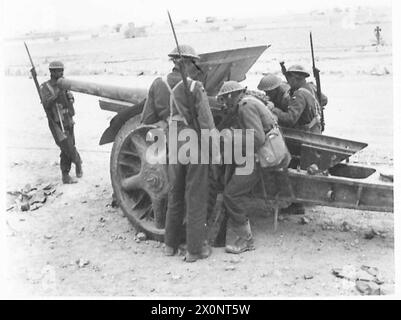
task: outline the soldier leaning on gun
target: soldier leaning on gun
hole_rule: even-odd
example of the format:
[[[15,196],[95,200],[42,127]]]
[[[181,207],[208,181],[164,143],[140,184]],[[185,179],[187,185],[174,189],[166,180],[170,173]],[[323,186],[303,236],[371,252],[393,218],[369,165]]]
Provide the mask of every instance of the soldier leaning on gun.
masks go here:
[[[186,240],[187,245],[186,262],[193,262],[199,259],[207,258],[211,253],[211,248],[206,242],[206,224],[209,184],[209,164],[172,164],[168,163],[168,175],[170,187],[168,195],[168,204],[166,216],[165,243],[165,254],[170,257],[176,254],[179,246]],[[179,45],[180,51],[175,48],[169,55],[174,64],[174,68],[165,79],[160,77],[154,80],[149,90],[147,99],[140,119],[143,124],[151,124],[161,121],[176,122],[178,134],[182,129],[189,128],[195,129],[193,122],[198,121],[200,129],[215,129],[214,122],[205,90],[201,82],[188,78],[190,93],[194,98],[194,107],[197,112],[197,119],[191,119],[190,104],[186,95],[179,64],[181,54],[186,71],[191,76],[196,70],[194,64],[199,58],[194,49],[187,45]],[[177,141],[178,149],[182,145],[183,141]],[[186,219],[186,229],[183,228]],[[199,155],[202,153],[199,146]]]
[[[247,214],[248,209],[247,204],[252,189],[260,180],[260,171],[259,164],[255,162],[253,171],[247,175],[241,175],[234,172],[235,164],[232,169],[233,174],[224,187],[223,198],[224,207],[228,216],[225,251],[229,253],[238,254],[246,251],[254,249],[253,237],[249,220]],[[245,129],[253,129],[255,154],[265,142],[265,133],[272,129],[276,120],[274,116],[264,104],[258,99],[253,96],[248,94],[243,86],[235,81],[228,81],[223,84],[217,96],[223,100],[227,107],[231,109],[235,115],[232,122],[229,126],[236,129],[243,129],[243,137],[245,137]],[[213,198],[208,200],[212,203],[217,195],[217,190],[213,193],[212,189],[209,195]],[[245,147],[245,139],[243,139],[242,146]]]
[[[72,163],[75,164],[76,175],[79,179],[83,175],[81,158],[75,146],[74,127],[73,117],[75,113],[73,106],[74,98],[71,92],[60,90],[57,86],[57,80],[63,77],[64,66],[62,62],[58,61],[52,61],[49,66],[51,79],[44,83],[40,86],[41,96],[48,120],[49,127],[56,143],[61,150],[60,157],[60,166],[62,173],[62,182],[66,184],[76,183],[77,181],[69,175]]]
[[[290,86],[290,100],[287,111],[284,111],[278,108],[273,108],[272,111],[278,118],[278,122],[280,126],[293,128],[319,134],[321,134],[320,109],[316,94],[316,88],[313,83],[307,83],[305,79],[311,75],[301,66],[299,65],[294,65],[287,69],[286,76]],[[298,203],[293,203],[290,207],[281,210],[282,213],[303,214],[305,211],[303,205]],[[322,103],[324,107],[327,103],[327,97],[322,93]]]

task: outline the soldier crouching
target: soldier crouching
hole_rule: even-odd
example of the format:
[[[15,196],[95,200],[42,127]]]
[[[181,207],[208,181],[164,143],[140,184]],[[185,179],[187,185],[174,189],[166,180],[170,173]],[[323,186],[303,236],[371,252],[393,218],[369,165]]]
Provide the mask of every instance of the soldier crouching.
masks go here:
[[[239,254],[246,251],[254,249],[254,244],[253,237],[249,220],[247,213],[247,204],[248,198],[254,186],[260,182],[261,169],[259,164],[255,162],[252,171],[248,174],[239,174],[236,170],[232,170],[232,174],[225,185],[223,195],[223,204],[228,217],[226,237],[226,245],[225,249],[227,253]],[[247,130],[253,130],[254,151],[255,153],[264,145],[265,139],[265,132],[269,132],[276,123],[274,116],[262,102],[253,96],[246,93],[246,89],[242,85],[235,81],[228,81],[223,84],[218,94],[225,104],[235,115],[232,122],[229,127],[233,129],[241,129],[243,138]],[[233,167],[239,167],[236,163]]]

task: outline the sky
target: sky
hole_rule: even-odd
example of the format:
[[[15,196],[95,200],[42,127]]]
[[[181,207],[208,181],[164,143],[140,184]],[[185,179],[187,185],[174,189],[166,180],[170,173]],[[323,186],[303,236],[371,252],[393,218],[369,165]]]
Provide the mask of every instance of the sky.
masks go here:
[[[31,31],[64,30],[78,29],[84,27],[94,27],[104,24],[125,23],[133,21],[140,25],[167,20],[166,10],[169,9],[175,21],[184,19],[203,18],[208,16],[241,18],[241,17],[264,16],[283,14],[289,11],[294,12],[307,12],[313,10],[322,10],[335,7],[361,6],[391,6],[393,0],[304,0],[300,1],[288,0],[273,1],[269,0],[250,0],[244,1],[222,0],[109,0],[69,0],[65,1],[43,0],[3,0],[3,31],[6,37]]]

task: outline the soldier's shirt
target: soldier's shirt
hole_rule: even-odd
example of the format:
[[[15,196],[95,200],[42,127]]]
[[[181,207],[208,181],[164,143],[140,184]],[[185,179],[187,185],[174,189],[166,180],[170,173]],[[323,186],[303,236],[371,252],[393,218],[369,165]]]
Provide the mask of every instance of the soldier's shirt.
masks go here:
[[[270,131],[273,127],[276,120],[274,116],[263,103],[253,96],[245,95],[240,101],[238,105],[238,125],[240,129],[253,129],[254,143],[254,147],[256,153],[264,143],[265,139],[265,132]],[[245,132],[243,132],[243,139],[242,143],[243,149],[245,146]]]
[[[286,112],[278,108],[274,108],[272,111],[278,118],[279,125],[287,127],[301,127],[309,124],[316,117],[315,110],[315,102],[314,93],[312,89],[308,83],[306,83],[301,87],[309,91],[307,92],[298,89],[294,91],[292,95]]]
[[[317,93],[317,89],[316,85],[312,82],[308,82],[307,84],[310,88],[310,91],[314,93],[315,97],[318,98]],[[326,106],[328,102],[328,98],[325,94],[321,93],[321,105],[322,107]]]
[[[59,122],[59,119],[57,111],[55,107],[56,103],[62,106],[60,111],[60,115],[63,119],[63,124],[66,126],[71,126],[75,123],[72,118],[75,113],[73,106],[74,99],[73,94],[69,91],[64,91],[65,99],[59,99],[55,100],[60,90],[57,86],[57,80],[51,79],[42,84],[40,87],[41,95],[46,113],[48,117],[50,116],[54,122]],[[69,105],[65,102],[69,101],[71,103]]]
[[[154,80],[149,90],[148,94],[141,117],[141,122],[145,124],[151,124],[162,120],[166,120],[170,115],[170,92],[162,78],[160,77]],[[190,79],[189,78],[188,85],[193,87],[192,93],[194,97],[195,108],[197,112],[199,125],[201,129],[214,129],[215,127],[213,118],[209,104],[208,98],[204,88],[201,82]],[[186,96],[181,74],[175,68],[173,71],[167,75],[167,82],[172,90],[178,83],[180,83],[174,91],[174,97],[187,122],[190,123],[191,115],[189,103]],[[173,115],[180,114],[175,106],[173,108]],[[195,82],[194,86],[192,82]]]
[[[252,96],[258,99],[259,100],[270,109],[274,107],[274,105],[269,96],[268,96],[264,93],[257,91],[247,89],[249,90],[246,90],[245,94],[248,95]]]

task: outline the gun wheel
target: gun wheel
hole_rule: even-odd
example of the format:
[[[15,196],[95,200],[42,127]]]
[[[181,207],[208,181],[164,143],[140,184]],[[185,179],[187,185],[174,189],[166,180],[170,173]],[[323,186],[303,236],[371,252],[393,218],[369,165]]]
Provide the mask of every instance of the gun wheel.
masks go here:
[[[115,196],[121,209],[125,215],[138,231],[142,231],[151,239],[159,241],[164,241],[164,229],[168,187],[166,171],[164,165],[153,165],[146,162],[145,157],[145,153],[147,145],[145,139],[146,133],[149,128],[138,128],[139,122],[139,115],[127,121],[118,133],[115,139],[111,153],[110,166],[111,180]]]

